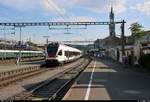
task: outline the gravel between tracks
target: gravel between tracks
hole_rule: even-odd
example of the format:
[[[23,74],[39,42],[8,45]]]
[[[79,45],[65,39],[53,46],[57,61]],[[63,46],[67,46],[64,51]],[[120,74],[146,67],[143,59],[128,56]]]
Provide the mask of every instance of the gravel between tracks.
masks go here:
[[[81,61],[83,61],[83,59],[79,59],[79,60],[75,62],[64,66],[63,68],[59,66],[55,69],[54,70],[50,70],[46,72],[40,74],[32,77],[31,79],[31,77],[17,82],[17,83],[10,85],[2,89],[0,89],[0,100],[4,100],[14,95],[26,90],[33,85],[43,81],[51,77],[57,73],[58,73],[70,67],[71,66],[75,65]]]

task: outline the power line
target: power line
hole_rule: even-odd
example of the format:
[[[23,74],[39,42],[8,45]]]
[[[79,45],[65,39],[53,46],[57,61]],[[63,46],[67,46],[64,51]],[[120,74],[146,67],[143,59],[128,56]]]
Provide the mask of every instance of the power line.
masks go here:
[[[50,0],[46,0],[49,5],[51,5],[51,7],[55,9],[58,15],[64,20],[65,19],[61,12],[52,4],[48,1]],[[54,1],[53,0],[53,2],[54,2]]]

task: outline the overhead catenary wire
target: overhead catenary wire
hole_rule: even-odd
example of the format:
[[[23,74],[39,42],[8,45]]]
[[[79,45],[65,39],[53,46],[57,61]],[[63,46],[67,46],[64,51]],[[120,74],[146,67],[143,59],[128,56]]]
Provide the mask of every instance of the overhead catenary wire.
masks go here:
[[[62,13],[58,10],[59,8],[58,9],[55,5],[54,7],[54,3],[53,5],[51,1],[51,4],[49,0],[45,0],[49,6],[50,6],[54,9],[55,9],[57,14],[64,20],[65,20],[65,19]],[[53,2],[54,2],[54,1],[53,0]]]
[[[62,14],[62,12],[60,12],[60,8],[57,8],[57,6],[55,6],[55,2],[53,1],[51,2],[49,0],[46,0],[49,6],[50,5],[52,8],[56,10],[56,12],[62,18],[63,21],[65,21],[65,17],[64,17],[64,14]],[[69,29],[67,24],[67,28],[64,28],[67,29],[67,33],[64,33],[64,34],[72,34],[68,32],[68,30]],[[55,29],[56,30],[57,29],[58,30],[59,28],[58,29],[56,28],[56,29],[54,28],[54,29],[53,28],[51,29],[49,25],[49,29],[52,30],[53,29],[54,30]],[[69,17],[68,15],[65,16]],[[61,28],[60,29],[61,29]]]

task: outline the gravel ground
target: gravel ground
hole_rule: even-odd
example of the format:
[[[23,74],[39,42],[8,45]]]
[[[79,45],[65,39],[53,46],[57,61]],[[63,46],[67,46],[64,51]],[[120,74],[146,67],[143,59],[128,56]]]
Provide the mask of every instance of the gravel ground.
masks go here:
[[[0,72],[4,72],[18,69],[29,67],[32,66],[30,67],[34,66],[38,66],[45,63],[45,61],[43,60],[39,60],[39,61],[25,62],[24,62],[20,65],[11,64],[5,65],[0,65]]]
[[[40,74],[32,77],[33,78],[28,78],[17,82],[17,83],[10,85],[2,89],[0,89],[0,100],[4,100],[12,96],[14,96],[14,95],[26,90],[26,89],[30,87],[34,84],[41,82],[51,77],[57,73],[58,73],[70,67],[71,66],[76,65],[78,62],[84,60],[82,59],[79,60],[75,62],[64,66],[63,68],[59,67],[53,70],[50,70],[46,72]]]

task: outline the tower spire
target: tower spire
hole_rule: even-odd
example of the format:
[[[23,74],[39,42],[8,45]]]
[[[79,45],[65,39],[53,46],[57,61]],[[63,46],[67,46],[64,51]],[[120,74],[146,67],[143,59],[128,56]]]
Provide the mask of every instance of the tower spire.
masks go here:
[[[111,13],[113,13],[113,7],[111,3]]]
[[[110,36],[115,36],[115,28],[114,17],[113,6],[111,1],[111,5],[110,18],[110,23],[109,28],[110,32]]]
[[[113,12],[113,4],[112,0],[110,0],[110,4],[111,12]]]
[[[111,5],[109,6],[111,6],[111,10],[110,14],[114,15],[113,9],[113,5],[111,1]]]

